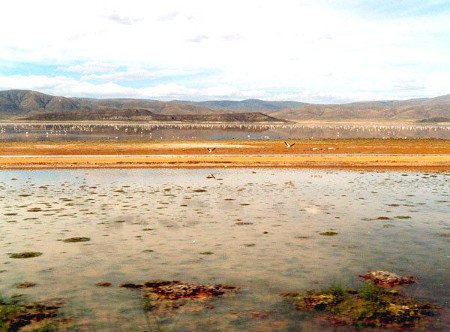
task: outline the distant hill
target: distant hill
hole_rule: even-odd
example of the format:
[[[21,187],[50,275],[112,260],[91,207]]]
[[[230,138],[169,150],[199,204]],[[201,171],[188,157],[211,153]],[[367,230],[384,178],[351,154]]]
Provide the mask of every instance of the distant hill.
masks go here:
[[[450,95],[430,98],[403,100],[359,102],[346,104],[331,104],[327,105],[302,103],[293,101],[267,101],[256,99],[250,99],[239,101],[224,100],[197,102],[177,100],[165,102],[156,100],[138,99],[105,99],[71,98],[49,95],[34,91],[23,90],[0,91],[0,119],[14,120],[19,119],[35,120],[39,119],[48,121],[74,118],[87,120],[112,119],[119,118],[131,121],[170,121],[255,122],[273,122],[279,119],[290,121],[349,121],[353,120],[414,122],[429,123],[446,123],[450,117]],[[164,115],[157,120],[158,115]],[[170,115],[175,116],[171,120]]]
[[[184,104],[197,105],[207,107],[213,110],[242,111],[249,112],[264,112],[280,110],[290,108],[299,108],[307,104],[293,101],[267,101],[256,99],[248,99],[240,101],[223,100],[211,101],[196,102],[188,101],[177,101]]]
[[[39,92],[26,90],[9,90],[5,91],[0,91],[0,119],[24,117],[28,114],[43,113],[61,113],[69,111],[82,111],[87,113],[103,110],[109,110],[113,109],[117,110],[124,109],[146,109],[156,114],[209,114],[216,113],[206,107],[193,105],[182,104],[175,102],[165,102],[153,100],[127,99],[99,99],[77,98],[69,98],[47,95]]]
[[[312,104],[307,104],[300,108],[289,108],[267,113],[272,116],[294,121],[311,120],[324,120],[328,121],[347,120],[390,120],[397,121],[401,120],[410,121],[433,122],[433,119],[440,119],[442,123],[446,118],[450,118],[450,95],[440,96],[441,97],[429,98],[413,99],[401,101],[382,101],[360,102],[345,104],[316,105]]]
[[[84,111],[51,112],[45,113],[35,113],[22,118],[23,120],[40,121],[130,121],[147,121],[170,122],[188,122],[192,123],[201,122],[247,122],[251,123],[258,122],[284,122],[284,120],[277,119],[265,114],[255,112],[237,113],[229,113],[223,114],[219,113],[205,114],[157,114],[145,109],[117,109],[112,108],[108,109],[97,110],[88,112]]]

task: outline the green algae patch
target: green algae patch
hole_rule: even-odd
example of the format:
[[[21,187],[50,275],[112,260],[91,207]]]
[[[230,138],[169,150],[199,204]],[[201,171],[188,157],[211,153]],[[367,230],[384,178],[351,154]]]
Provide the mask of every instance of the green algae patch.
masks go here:
[[[52,320],[56,318],[61,305],[57,303],[53,304],[49,304],[31,303],[32,304],[23,303],[16,299],[7,299],[1,296],[0,297],[0,331],[15,331],[25,329],[36,331],[41,331],[44,325],[48,328],[53,327]],[[49,330],[56,330],[54,329],[46,329]]]
[[[231,292],[237,291],[239,287],[218,284],[216,285],[207,285],[187,283],[179,281],[154,280],[139,284],[124,284],[119,287],[139,290],[144,300],[144,309],[158,315],[162,315],[173,314],[175,310],[183,309],[187,311],[194,312],[200,311],[208,307],[208,302],[217,297],[221,297]]]
[[[369,271],[365,274],[359,276],[365,280],[369,280],[375,284],[384,287],[389,287],[400,286],[406,284],[411,284],[415,282],[415,278],[412,276],[400,276],[396,274],[391,272],[383,271],[377,270],[379,271]]]
[[[411,298],[404,296],[400,291],[390,288],[385,288],[376,284],[372,280],[367,280],[360,289],[355,290],[338,287],[333,287],[321,290],[311,290],[304,293],[288,293],[283,295],[291,298],[297,309],[303,311],[314,311],[326,316],[327,320],[334,324],[343,325],[351,325],[359,327],[386,328],[393,328],[397,329],[410,328],[416,328],[426,321],[429,317],[437,314],[438,307],[431,304],[418,302]]]
[[[21,252],[19,253],[10,253],[9,256],[10,258],[15,259],[21,259],[32,258],[37,257],[42,255],[42,253],[40,252]]]
[[[35,287],[37,284],[33,282],[21,282],[23,283],[19,283],[14,286],[18,289],[25,289]]]
[[[88,237],[71,237],[73,238],[68,238],[63,240],[63,242],[68,243],[86,242],[90,241],[90,238]]]
[[[327,232],[323,232],[319,233],[320,235],[325,236],[333,236],[338,235],[338,233],[333,231],[325,231]]]

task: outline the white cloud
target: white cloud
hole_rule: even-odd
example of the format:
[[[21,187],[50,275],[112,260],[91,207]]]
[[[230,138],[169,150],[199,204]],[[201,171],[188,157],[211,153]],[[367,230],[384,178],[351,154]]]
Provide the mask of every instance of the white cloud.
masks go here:
[[[79,64],[63,67],[59,67],[59,69],[63,71],[80,73],[85,74],[103,73],[108,72],[112,72],[117,69],[117,66],[96,61],[90,61]]]
[[[353,2],[343,1],[345,9],[324,0],[307,1],[289,0],[278,2],[268,0],[224,1],[192,0],[118,1],[57,1],[47,0],[35,1],[15,0],[3,5],[0,15],[0,75],[2,62],[31,63],[55,63],[60,69],[60,76],[78,72],[83,78],[72,82],[74,91],[98,92],[100,97],[110,93],[140,95],[144,91],[126,86],[132,80],[154,80],[165,78],[165,82],[149,82],[148,86],[161,86],[155,90],[145,90],[163,96],[167,91],[176,95],[175,86],[187,95],[199,98],[238,98],[251,92],[268,99],[290,96],[297,99],[322,100],[373,98],[378,99],[403,98],[449,93],[450,79],[449,12],[411,17],[403,15],[361,16],[361,11],[351,10]],[[205,73],[181,80],[175,77],[177,73]],[[92,81],[104,82],[95,85]]]

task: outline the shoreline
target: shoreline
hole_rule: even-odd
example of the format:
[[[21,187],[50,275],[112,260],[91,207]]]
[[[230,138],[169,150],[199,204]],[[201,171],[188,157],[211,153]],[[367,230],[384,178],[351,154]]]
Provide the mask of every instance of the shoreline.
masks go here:
[[[358,139],[354,140],[309,140],[289,141],[296,144],[291,148],[287,148],[282,141],[254,141],[238,140],[216,141],[164,141],[64,142],[0,142],[0,169],[65,169],[88,168],[247,168],[315,168],[384,170],[388,169],[409,170],[450,171],[450,142],[443,140],[391,140]],[[214,148],[213,152],[207,149]]]

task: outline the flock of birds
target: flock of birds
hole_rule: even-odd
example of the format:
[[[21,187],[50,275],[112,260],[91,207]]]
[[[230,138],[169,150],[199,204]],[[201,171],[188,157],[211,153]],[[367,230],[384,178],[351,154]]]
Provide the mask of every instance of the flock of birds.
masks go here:
[[[245,124],[231,123],[225,124],[177,123],[155,124],[96,124],[46,123],[0,123],[0,135],[15,134],[13,133],[29,135],[34,134],[44,135],[48,137],[98,133],[105,134],[110,134],[114,138],[120,138],[114,135],[138,135],[152,138],[152,131],[168,129],[182,130],[209,129],[221,130],[225,129],[254,131],[259,132],[272,130],[276,133],[281,130],[291,130],[303,134],[316,130],[333,130],[336,138],[348,135],[350,133],[370,137],[376,136],[381,138],[396,137],[414,137],[414,133],[421,137],[429,137],[431,132],[439,132],[436,136],[442,138],[450,137],[450,126],[434,125],[422,125],[416,124],[404,125],[400,125],[342,124],[297,124],[293,123],[287,124]]]

